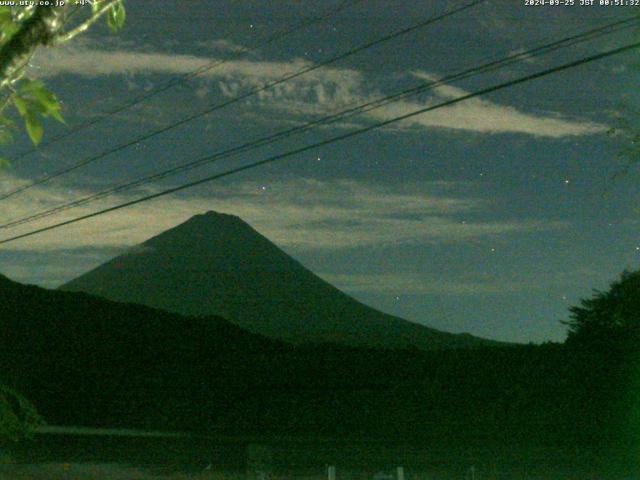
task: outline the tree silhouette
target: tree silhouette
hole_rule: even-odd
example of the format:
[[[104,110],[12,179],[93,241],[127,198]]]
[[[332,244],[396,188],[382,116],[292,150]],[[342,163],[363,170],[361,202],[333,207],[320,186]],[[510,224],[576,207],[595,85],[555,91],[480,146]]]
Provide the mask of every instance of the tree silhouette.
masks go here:
[[[637,345],[640,338],[640,271],[629,272],[625,270],[621,275],[619,280],[614,281],[606,292],[594,291],[593,296],[587,299],[582,299],[579,306],[570,307],[570,320],[564,322],[569,328],[567,339],[567,344],[580,345],[589,345],[603,347],[607,346],[612,347]]]

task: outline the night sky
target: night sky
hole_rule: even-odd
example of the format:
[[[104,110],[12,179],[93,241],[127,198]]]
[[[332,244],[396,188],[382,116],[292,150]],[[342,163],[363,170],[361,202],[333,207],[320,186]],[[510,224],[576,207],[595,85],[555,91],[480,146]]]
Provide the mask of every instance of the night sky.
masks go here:
[[[612,181],[626,161],[616,157],[626,143],[608,132],[625,120],[638,123],[640,58],[636,50],[449,107],[231,177],[0,247],[0,271],[16,280],[53,288],[149,237],[210,209],[237,215],[320,276],[368,305],[439,329],[510,341],[537,342],[563,340],[568,307],[607,285],[625,268],[636,269],[640,255],[639,173],[634,169]],[[68,126],[79,124],[203,65],[225,59],[225,63],[53,145],[16,160],[0,174],[0,193],[9,190],[298,70],[457,6],[466,2],[367,0],[345,8],[341,13],[255,51],[246,52],[267,36],[340,5],[332,1],[193,1],[159,0],[153,3],[128,1],[126,28],[115,36],[102,24],[63,48],[40,49],[32,62],[32,74],[41,78],[61,98]],[[286,129],[354,105],[639,13],[634,7],[527,7],[523,1],[493,0],[280,85],[1,202],[0,220],[4,223],[170,167]],[[0,230],[0,239],[102,208],[340,134],[555,65],[638,40],[636,27],[449,85],[366,114],[289,138],[284,141],[10,230]],[[12,145],[2,147],[9,160],[30,147],[22,131]],[[69,127],[47,122],[44,142]]]

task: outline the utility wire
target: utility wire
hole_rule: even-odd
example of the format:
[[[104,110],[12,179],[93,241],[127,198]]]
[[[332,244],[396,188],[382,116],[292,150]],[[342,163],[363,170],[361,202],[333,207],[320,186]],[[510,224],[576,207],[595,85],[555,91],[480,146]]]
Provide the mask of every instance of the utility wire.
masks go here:
[[[400,30],[354,48],[316,64],[311,65],[293,73],[288,74],[278,79],[221,103],[216,104],[201,112],[186,117],[165,127],[155,130],[89,158],[57,171],[0,196],[0,200],[4,200],[24,191],[76,170],[89,164],[115,153],[164,133],[230,105],[250,97],[283,83],[328,65],[347,58],[360,52],[432,24],[480,4],[489,0],[475,0],[470,3],[422,21]]]
[[[202,74],[230,62],[229,58],[206,63],[196,69],[171,79],[159,86],[131,99],[116,107],[100,114],[86,122],[71,127],[66,131],[40,144],[37,148],[33,147],[21,153],[12,160],[16,161],[58,142],[63,139],[75,134],[100,122],[105,119],[118,114],[153,97]],[[365,0],[345,0],[336,7],[316,17],[308,17],[290,28],[282,30],[257,41],[253,46],[243,50],[242,53],[248,54],[265,47],[297,31],[332,17],[349,7],[353,6]],[[68,18],[77,12],[77,7]]]
[[[104,198],[113,194],[127,191],[137,187],[223,159],[253,150],[299,133],[380,108],[390,103],[431,90],[439,86],[505,67],[525,59],[542,55],[613,33],[622,29],[632,27],[640,21],[636,16],[608,24],[585,32],[567,37],[535,48],[467,69],[459,73],[446,76],[436,81],[427,82],[392,95],[386,96],[321,118],[235,147],[230,148],[178,166],[109,188],[100,192],[22,218],[16,219],[0,225],[0,229],[5,229],[28,223]]]
[[[507,88],[563,71],[598,60],[620,54],[631,50],[640,47],[640,41],[586,57],[567,63],[482,89],[432,106],[427,107],[344,134],[280,154],[269,157],[265,159],[209,176],[184,184],[101,210],[8,238],[0,240],[0,245],[72,224],[177,192],[232,175],[268,164],[333,143],[341,141],[422,114]]]

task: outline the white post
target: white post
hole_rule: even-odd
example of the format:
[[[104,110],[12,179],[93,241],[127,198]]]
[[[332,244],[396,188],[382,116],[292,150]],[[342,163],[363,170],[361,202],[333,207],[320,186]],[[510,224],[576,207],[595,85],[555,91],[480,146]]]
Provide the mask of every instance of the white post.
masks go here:
[[[403,480],[405,479],[404,474],[404,469],[402,466],[398,466],[396,470],[397,475],[396,476],[396,480]]]
[[[336,480],[336,467],[334,466],[328,466],[328,480]]]

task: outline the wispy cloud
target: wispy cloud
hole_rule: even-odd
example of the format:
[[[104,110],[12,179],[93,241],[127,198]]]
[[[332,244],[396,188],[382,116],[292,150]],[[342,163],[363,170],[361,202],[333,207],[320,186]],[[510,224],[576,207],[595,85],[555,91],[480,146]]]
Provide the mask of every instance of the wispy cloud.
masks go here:
[[[458,242],[476,238],[495,237],[523,232],[564,228],[564,223],[535,220],[505,221],[464,221],[461,217],[486,213],[492,208],[490,202],[470,197],[464,193],[467,186],[442,182],[430,182],[403,187],[401,190],[344,180],[326,182],[307,179],[291,179],[266,183],[244,182],[231,185],[216,185],[204,196],[187,196],[150,202],[4,245],[0,249],[5,251],[16,250],[47,251],[83,248],[123,248],[138,243],[203,211],[216,210],[238,215],[278,245],[304,250],[386,246],[427,242]],[[70,199],[67,192],[60,189],[33,189],[8,201],[6,211],[12,212],[11,218],[18,218]],[[0,231],[1,238],[52,223],[53,218],[7,231]],[[55,217],[56,221],[91,212],[99,207],[88,205]],[[111,202],[127,201],[132,197],[120,196]],[[88,192],[76,192],[72,196],[81,196]]]
[[[45,50],[34,62],[40,75],[47,76],[70,74],[86,77],[126,74],[185,74],[206,66],[217,65],[198,76],[210,83],[206,87],[226,97],[230,98],[277,80],[288,74],[298,72],[313,65],[305,60],[273,61],[250,59],[227,59],[155,52],[149,53],[126,50],[102,50],[81,45],[60,49]],[[579,119],[565,118],[558,114],[535,114],[522,111],[512,106],[498,104],[484,99],[476,98],[420,115],[406,121],[403,125],[425,129],[442,128],[475,132],[486,134],[516,133],[542,137],[559,138],[598,134],[608,130],[605,125]],[[324,67],[260,92],[249,101],[259,107],[276,109],[295,116],[332,113],[343,108],[363,103],[383,95],[386,89],[383,78],[377,84],[361,72],[348,68]],[[361,116],[361,121],[386,120],[412,112],[447,99],[456,98],[469,93],[454,86],[441,86],[434,89],[431,98],[424,102],[403,100],[369,112]],[[427,82],[433,81],[437,77],[427,72],[407,72],[407,76]],[[195,90],[200,97],[206,94],[206,89],[202,86]],[[218,44],[229,47],[224,40],[217,40]],[[234,44],[233,49],[242,48]]]
[[[566,119],[556,115],[535,115],[522,112],[513,107],[501,105],[476,97],[454,105],[419,116],[410,121],[415,125],[430,127],[440,127],[473,131],[481,133],[496,133],[507,132],[527,134],[535,136],[557,138],[597,134],[607,132],[608,126],[588,121]],[[461,97],[471,93],[463,89],[448,85],[437,86],[433,91],[434,95],[433,103]],[[424,106],[416,103],[404,102],[388,108],[399,114],[417,109]],[[415,77],[430,81],[437,80],[433,75],[422,72],[414,72]]]
[[[538,275],[527,278],[508,278],[485,274],[478,274],[448,279],[441,276],[436,277],[432,275],[407,272],[352,274],[347,274],[327,272],[319,272],[318,275],[330,283],[349,293],[383,294],[388,295],[446,295],[457,296],[480,295],[503,295],[521,292],[542,291],[564,287],[574,284],[577,278],[584,278],[584,270],[577,270],[573,272],[550,272],[542,276]]]
[[[26,252],[18,258],[12,258],[16,255],[12,252],[0,254],[0,273],[16,281],[47,287],[55,287],[70,279],[80,275],[100,264],[112,256],[107,253],[97,256],[91,255],[87,252],[69,253],[60,251],[56,251],[55,255],[37,254]]]
[[[348,292],[361,293],[416,295],[442,294],[447,295],[489,294],[504,293],[522,289],[524,285],[518,285],[511,282],[507,283],[494,281],[448,281],[441,278],[431,278],[427,276],[413,273],[351,274],[320,273],[319,276],[334,285]]]
[[[210,49],[214,51],[223,52],[241,53],[249,51],[246,47],[240,45],[227,39],[215,39],[213,40],[197,42],[196,43],[197,46],[206,48]]]

